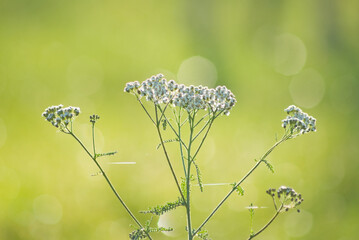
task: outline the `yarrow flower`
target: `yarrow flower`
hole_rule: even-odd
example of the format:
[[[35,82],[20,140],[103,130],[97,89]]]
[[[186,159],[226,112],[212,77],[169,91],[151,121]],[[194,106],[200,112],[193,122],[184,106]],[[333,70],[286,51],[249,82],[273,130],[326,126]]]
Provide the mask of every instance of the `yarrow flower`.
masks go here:
[[[68,124],[72,122],[74,118],[80,114],[80,108],[76,107],[68,106],[70,107],[63,108],[63,105],[60,105],[56,106],[51,106],[45,109],[45,112],[42,113],[42,116],[55,127],[60,128],[62,131],[67,128]]]
[[[282,205],[283,203],[283,209],[286,211],[295,207],[299,213],[301,211],[297,208],[304,200],[301,194],[299,194],[293,189],[289,187],[283,186],[282,186],[278,188],[278,190],[272,188],[267,190],[266,193],[270,195],[274,200],[276,196]]]
[[[293,105],[290,106],[284,110],[288,115],[286,119],[282,120],[282,127],[291,131],[291,134],[298,135],[306,133],[311,131],[315,132],[316,130],[316,120],[314,117],[310,116],[306,113],[305,113],[299,108]]]
[[[190,112],[196,110],[207,110],[208,108],[213,111],[222,112],[226,115],[229,115],[230,111],[236,103],[236,98],[232,92],[224,86],[219,86],[214,89],[202,86],[186,86],[182,84],[178,84],[173,80],[166,81],[163,74],[158,74],[140,83],[137,81],[127,83],[124,92],[132,93],[140,97],[144,97],[148,101],[154,102],[155,104],[168,103],[175,107],[181,107]]]

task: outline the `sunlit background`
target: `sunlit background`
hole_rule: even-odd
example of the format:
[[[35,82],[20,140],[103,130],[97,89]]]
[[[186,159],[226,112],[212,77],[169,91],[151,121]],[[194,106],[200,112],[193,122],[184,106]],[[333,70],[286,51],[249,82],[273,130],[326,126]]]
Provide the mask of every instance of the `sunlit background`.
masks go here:
[[[133,96],[123,93],[125,82],[145,79],[160,72],[180,83],[213,86],[226,85],[236,95],[238,102],[229,117],[222,117],[217,120],[198,158],[198,163],[202,170],[204,183],[231,183],[239,180],[283,132],[280,121],[286,116],[282,110],[293,103],[318,119],[318,131],[284,143],[269,158],[275,169],[274,175],[263,165],[244,183],[245,197],[233,196],[206,226],[212,239],[247,239],[249,235],[249,211],[245,208],[252,203],[262,208],[255,211],[254,230],[258,230],[274,214],[271,199],[264,193],[269,187],[290,186],[303,194],[305,200],[298,215],[294,210],[282,215],[257,239],[336,239],[341,240],[358,239],[358,167],[359,39],[359,1],[312,0],[292,1],[227,0],[221,1],[191,0],[181,1],[96,1],[0,0],[0,239],[12,240],[23,239],[30,240],[127,239],[133,222],[117,201],[101,175],[93,176],[98,172],[91,160],[71,137],[59,132],[40,116],[47,106],[61,104],[81,107],[82,113],[76,120],[75,130],[86,145],[91,146],[89,115],[95,113],[101,116],[96,134],[99,151],[119,151],[115,157],[102,158],[101,162],[120,194],[142,222],[151,218],[138,212],[152,206],[177,199],[178,194],[162,152],[155,149],[159,142],[155,129]],[[194,228],[199,225],[230,188],[226,186],[205,186],[205,193],[193,188],[193,216]],[[158,223],[178,229],[168,235],[153,234],[154,239],[185,239],[185,209],[179,209],[169,214],[153,218],[153,226]],[[169,145],[178,175],[182,175],[181,166],[173,148]],[[131,165],[111,165],[112,161],[137,162]]]

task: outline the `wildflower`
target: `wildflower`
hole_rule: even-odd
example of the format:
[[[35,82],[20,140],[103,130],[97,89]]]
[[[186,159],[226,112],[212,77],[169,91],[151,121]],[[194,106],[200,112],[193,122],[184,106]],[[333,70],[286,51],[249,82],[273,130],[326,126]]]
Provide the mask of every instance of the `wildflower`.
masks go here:
[[[63,108],[63,105],[60,105],[56,106],[51,106],[45,109],[45,110],[42,114],[42,116],[54,126],[64,132],[68,131],[67,127],[74,119],[74,118],[80,114],[80,108],[70,106],[66,108]]]
[[[273,189],[269,189],[265,192],[268,194],[274,199],[275,195],[277,195],[277,198],[283,207],[284,211],[288,211],[288,210],[293,208],[297,209],[297,212],[300,212],[300,210],[296,208],[304,201],[301,194],[299,194],[293,189],[289,187],[283,186],[282,186],[277,189],[279,190]]]
[[[146,101],[151,101],[157,104],[166,104],[169,102],[174,107],[179,107],[183,108],[189,112],[196,110],[207,110],[209,109],[214,112],[222,112],[226,115],[229,115],[230,111],[234,106],[237,101],[233,93],[224,86],[219,86],[215,89],[210,89],[207,87],[190,85],[189,87],[182,84],[178,84],[173,80],[166,81],[163,74],[159,74],[144,81],[140,84],[139,82],[130,82],[126,84],[124,91],[130,93],[137,95],[139,97],[146,97]]]
[[[289,130],[290,132],[294,137],[311,131],[315,132],[316,130],[316,120],[314,117],[310,116],[306,113],[305,113],[299,108],[293,105],[290,106],[284,110],[288,115],[286,119],[282,120],[282,127]]]

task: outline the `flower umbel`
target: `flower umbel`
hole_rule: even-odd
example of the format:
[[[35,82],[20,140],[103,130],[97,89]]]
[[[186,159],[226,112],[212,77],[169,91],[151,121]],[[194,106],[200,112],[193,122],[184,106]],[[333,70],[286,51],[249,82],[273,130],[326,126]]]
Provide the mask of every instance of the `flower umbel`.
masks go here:
[[[280,204],[283,211],[288,211],[289,209],[296,208],[297,210],[299,212],[301,211],[297,208],[304,200],[301,194],[299,194],[293,189],[289,187],[283,186],[282,186],[277,189],[279,190],[273,189],[269,189],[265,192],[268,194],[273,198],[274,204],[275,202],[275,198],[276,196]]]
[[[63,108],[63,105],[59,104],[61,105],[55,106],[51,106],[45,109],[45,112],[42,113],[42,116],[55,127],[60,129],[60,131],[66,132],[68,131],[68,127],[67,127],[75,118],[77,116],[80,114],[80,108],[76,107],[68,106],[70,107]]]
[[[232,92],[224,86],[219,86],[214,89],[203,86],[186,86],[182,84],[178,84],[173,80],[166,81],[163,74],[158,74],[140,83],[138,81],[126,83],[125,92],[136,94],[140,98],[145,97],[147,101],[153,101],[155,104],[168,103],[175,107],[181,107],[189,112],[196,110],[207,110],[208,108],[215,112],[216,111],[223,111],[224,115],[229,115],[230,111],[236,102],[236,98]]]
[[[284,110],[288,115],[286,119],[282,120],[282,127],[286,129],[292,136],[293,137],[312,131],[315,132],[316,130],[316,120],[314,117],[310,116],[306,113],[303,112],[300,108],[293,105],[290,106]]]

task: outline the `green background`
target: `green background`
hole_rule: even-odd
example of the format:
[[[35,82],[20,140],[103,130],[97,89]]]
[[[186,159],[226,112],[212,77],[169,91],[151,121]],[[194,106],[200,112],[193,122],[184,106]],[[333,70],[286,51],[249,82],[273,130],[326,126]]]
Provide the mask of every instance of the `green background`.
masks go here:
[[[253,229],[259,229],[273,214],[271,199],[264,193],[269,187],[290,186],[302,193],[305,199],[300,215],[293,211],[282,215],[257,239],[357,239],[358,209],[358,113],[359,1],[316,0],[288,1],[281,0],[197,1],[140,1],[88,0],[60,1],[38,0],[0,0],[0,239],[88,239],[127,239],[133,223],[119,204],[101,176],[93,176],[97,171],[91,160],[71,137],[59,132],[40,116],[49,105],[79,106],[83,112],[75,121],[76,134],[89,146],[91,141],[89,115],[97,112],[101,117],[96,134],[100,151],[118,150],[116,157],[102,158],[101,162],[121,195],[143,223],[148,217],[136,213],[151,206],[176,199],[178,195],[162,152],[155,149],[159,141],[155,129],[133,96],[123,93],[125,82],[145,79],[160,72],[180,83],[214,86],[225,85],[236,95],[238,102],[229,117],[222,117],[217,120],[198,159],[205,183],[230,183],[239,180],[274,142],[276,135],[282,135],[281,120],[286,116],[282,110],[293,103],[318,119],[318,131],[284,143],[268,158],[276,169],[274,175],[263,165],[244,183],[245,197],[233,195],[207,226],[212,239],[246,239],[249,234],[249,213],[245,207],[252,203],[263,208],[256,210]],[[198,226],[229,189],[229,186],[208,186],[202,195],[197,188],[193,189],[193,226]],[[182,208],[160,220],[179,229],[172,238],[162,234],[154,234],[154,239],[184,239],[185,214]],[[174,146],[169,146],[178,175],[182,173]],[[111,161],[135,161],[136,165],[110,165]]]

